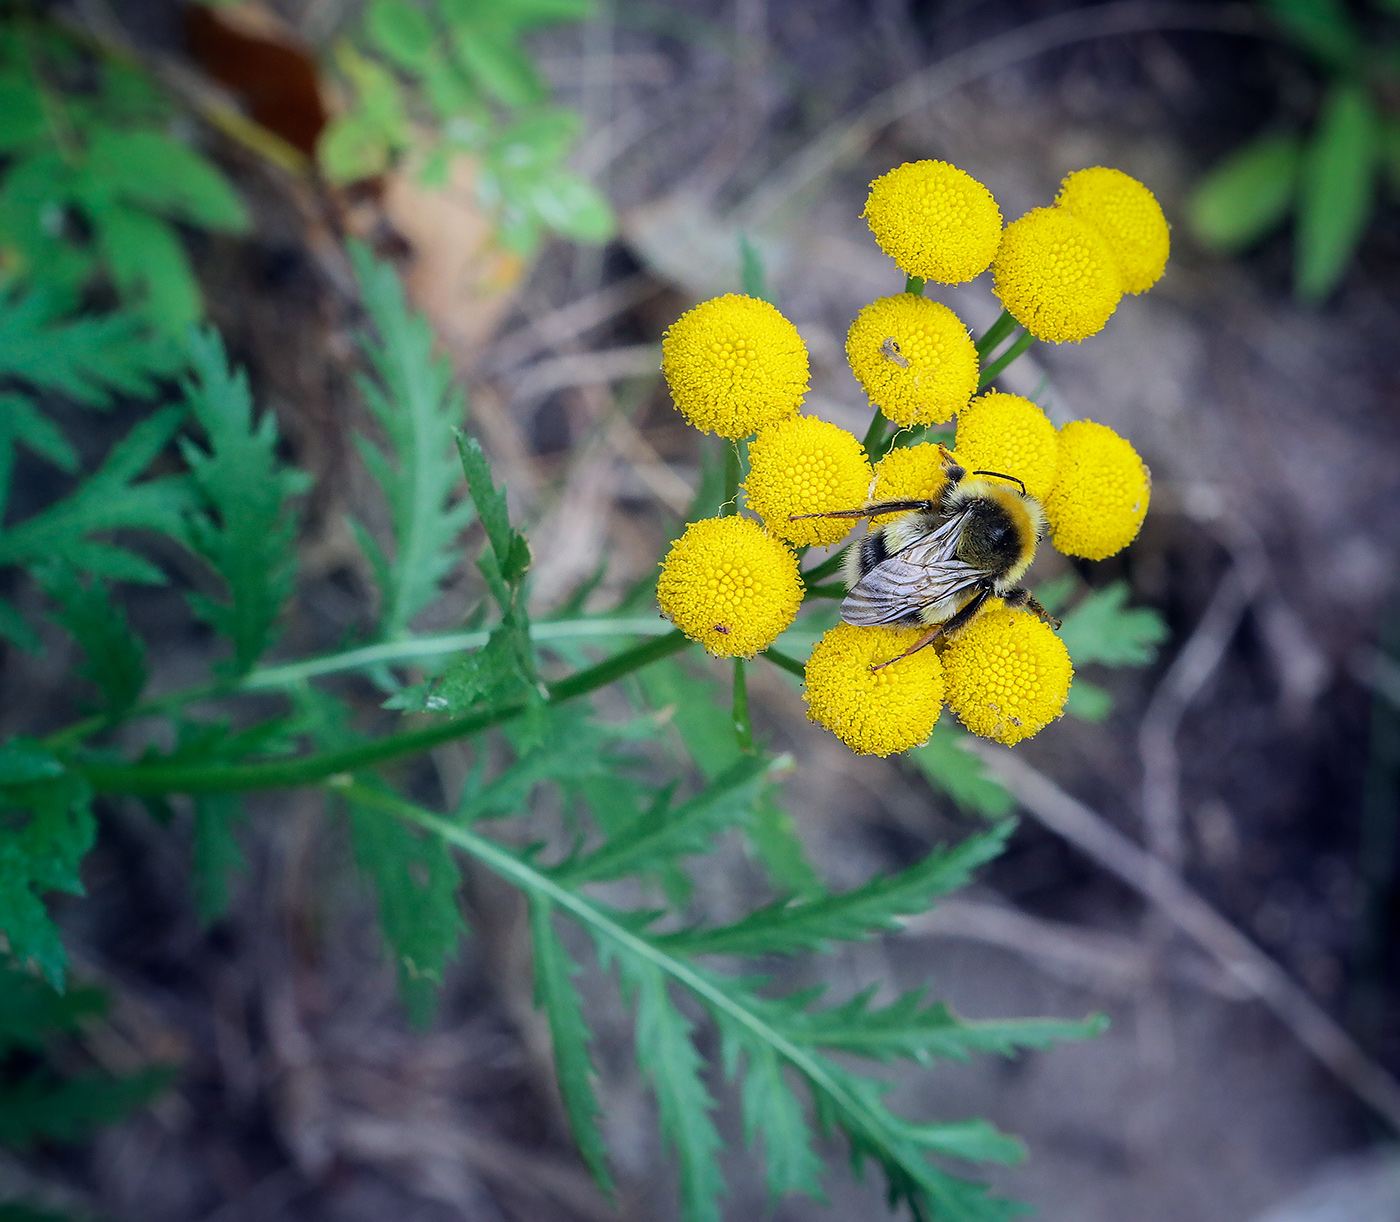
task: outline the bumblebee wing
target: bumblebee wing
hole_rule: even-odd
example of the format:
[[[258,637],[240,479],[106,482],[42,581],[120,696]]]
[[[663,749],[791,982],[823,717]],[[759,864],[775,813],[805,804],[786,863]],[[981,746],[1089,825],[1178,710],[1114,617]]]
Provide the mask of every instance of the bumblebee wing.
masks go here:
[[[851,589],[841,606],[842,621],[859,626],[875,626],[893,623],[965,590],[986,575],[981,570],[957,558],[956,549],[962,525],[960,514],[927,534],[915,539],[868,571]]]

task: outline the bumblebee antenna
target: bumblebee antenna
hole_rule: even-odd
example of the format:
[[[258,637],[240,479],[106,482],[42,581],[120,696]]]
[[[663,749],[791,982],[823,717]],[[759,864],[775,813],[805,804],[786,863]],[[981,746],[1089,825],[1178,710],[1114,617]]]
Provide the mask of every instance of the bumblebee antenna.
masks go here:
[[[1023,495],[1028,495],[1024,482],[1018,478],[1004,473],[987,470],[975,470],[970,474],[977,475],[987,475],[1005,479],[1017,483],[1020,487]]]

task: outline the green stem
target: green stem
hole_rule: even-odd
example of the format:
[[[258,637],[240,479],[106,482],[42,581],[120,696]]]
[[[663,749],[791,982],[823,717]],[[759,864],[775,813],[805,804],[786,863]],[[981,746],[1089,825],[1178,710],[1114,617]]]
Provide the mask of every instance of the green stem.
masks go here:
[[[726,451],[725,478],[725,497],[720,509],[720,516],[732,516],[738,513],[737,499],[741,473],[739,447],[738,441],[729,441]]]
[[[906,281],[905,292],[916,295],[923,295],[925,286],[925,279],[917,276],[907,276]]]
[[[294,787],[319,782],[337,774],[346,773],[422,752],[437,745],[474,734],[522,714],[528,703],[522,699],[414,730],[405,731],[349,748],[319,753],[298,759],[239,764],[202,765],[83,765],[83,773],[98,792],[146,795],[173,793],[211,793]],[[548,686],[548,703],[553,706],[593,691],[686,647],[690,642],[679,630],[672,630],[667,635],[649,640]]]
[[[993,323],[982,337],[976,341],[975,348],[980,362],[1016,327],[1016,321],[1008,311],[1004,309],[1000,315]]]
[[[291,687],[313,678],[384,664],[429,658],[483,647],[489,641],[489,630],[392,641],[284,664],[256,669],[238,681],[185,688],[144,701],[124,715],[124,720],[156,713],[198,700]],[[529,632],[534,642],[610,636],[664,636],[673,630],[665,620],[654,617],[608,619],[599,617],[532,623]],[[91,716],[45,738],[45,745],[54,750],[70,746],[86,737],[117,724],[111,717]]]
[[[802,573],[804,584],[809,591],[824,579],[830,576],[839,570],[844,559],[844,548],[813,568]]]
[[[878,407],[873,417],[862,444],[871,462],[877,462],[884,454],[887,448],[885,436],[888,422]]]
[[[1008,366],[1027,350],[1035,338],[1029,331],[1024,331],[1004,353],[983,370],[977,389],[979,393],[991,384],[994,379]]]
[[[848,591],[843,581],[824,584],[807,584],[805,594],[810,597],[837,599],[844,599]]]
[[[805,664],[770,646],[761,656],[765,658],[780,668],[801,679],[806,679]]]
[[[754,742],[750,718],[747,686],[744,659],[735,657],[734,667],[732,717],[737,744],[742,752],[751,755],[754,751]]]

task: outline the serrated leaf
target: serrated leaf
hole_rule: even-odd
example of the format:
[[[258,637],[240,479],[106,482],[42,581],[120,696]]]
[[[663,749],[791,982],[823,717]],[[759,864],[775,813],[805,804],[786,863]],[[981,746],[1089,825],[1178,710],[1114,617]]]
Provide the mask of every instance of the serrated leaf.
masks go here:
[[[1026,1150],[1023,1142],[1000,1132],[987,1120],[973,1119],[965,1121],[937,1124],[909,1124],[905,1130],[910,1139],[920,1146],[940,1154],[975,1161],[995,1162],[1004,1165],[1015,1165],[1025,1158]]]
[[[213,164],[190,147],[153,128],[117,128],[100,125],[89,129],[87,171],[98,189],[123,198],[148,211],[161,213],[212,230],[243,233],[249,226],[248,210],[223,174]]]
[[[1345,72],[1354,69],[1362,59],[1363,47],[1361,37],[1342,0],[1265,0],[1266,6],[1280,26],[1297,42],[1332,69]]]
[[[1194,234],[1204,245],[1225,253],[1241,252],[1283,224],[1293,206],[1302,158],[1302,142],[1293,132],[1262,136],[1236,150],[1210,170],[1197,184],[1187,204],[1187,218]]]
[[[1099,723],[1107,719],[1114,707],[1113,696],[1105,688],[1076,676],[1071,686],[1064,705],[1064,711],[1067,715],[1092,723]]]
[[[734,733],[731,713],[718,704],[719,688],[708,675],[698,671],[693,672],[676,659],[665,659],[639,671],[638,679],[651,707],[659,713],[667,713],[696,767],[707,780],[712,780],[733,765],[741,756]]]
[[[61,992],[31,973],[0,965],[0,1056],[18,1048],[40,1051],[57,1033],[75,1029],[85,1020],[103,1014],[106,1009],[106,998],[99,989],[73,986]]]
[[[51,780],[63,775],[65,770],[64,763],[39,743],[23,739],[11,739],[0,746],[0,786],[28,785],[34,782]]]
[[[815,899],[825,893],[825,885],[807,855],[805,846],[797,832],[795,820],[779,803],[771,787],[758,798],[753,818],[746,829],[750,844],[765,866],[772,886],[776,892],[806,900]]]
[[[3,522],[8,502],[16,446],[21,445],[70,474],[76,469],[79,461],[77,453],[57,426],[27,399],[21,396],[0,394],[0,522]]]
[[[402,0],[375,0],[366,13],[365,29],[377,48],[400,66],[411,70],[420,68],[433,49],[434,33],[431,23],[421,9]]]
[[[570,886],[656,870],[683,856],[704,852],[719,831],[749,819],[774,762],[758,756],[745,756],[701,792],[673,809],[663,802],[628,826],[617,831],[596,851],[557,869],[556,877]]]
[[[1159,646],[1167,639],[1168,630],[1160,614],[1153,608],[1126,608],[1130,590],[1126,582],[1120,581],[1086,595],[1064,618],[1059,634],[1076,668],[1092,663],[1114,666],[1143,666],[1151,664],[1156,658]]]
[[[811,994],[797,994],[775,1025],[796,1041],[887,1062],[898,1057],[925,1063],[936,1057],[965,1063],[973,1052],[1010,1055],[1023,1048],[1043,1049],[1058,1041],[1092,1038],[1103,1030],[1107,1021],[1098,1015],[1082,1021],[1051,1019],[991,1020],[960,1020],[944,1003],[923,1004],[925,989],[910,990],[886,1007],[873,1008],[869,1005],[876,989],[872,986],[840,1005],[816,1010],[810,1009]]]
[[[936,849],[911,868],[892,875],[878,876],[860,887],[803,903],[778,902],[759,909],[731,925],[705,930],[690,930],[662,937],[662,944],[685,953],[756,955],[785,954],[817,949],[829,941],[854,941],[899,928],[899,918],[925,911],[937,897],[963,886],[976,868],[1000,854],[1015,823],[1008,819],[949,848]]]
[[[53,564],[37,569],[35,576],[45,590],[60,606],[56,619],[77,641],[86,655],[86,664],[77,672],[97,686],[103,698],[103,711],[110,716],[120,716],[134,706],[144,689],[148,677],[144,645],[132,630],[124,608],[112,602],[104,585],[99,580],[84,584],[71,569],[61,564]]]
[[[98,208],[88,208],[89,218],[95,230],[99,248],[125,301],[168,335],[178,335],[200,319],[203,311],[201,294],[182,243],[171,224],[159,217],[115,201]]]
[[[297,524],[287,502],[306,487],[305,476],[281,466],[276,453],[278,438],[275,417],[268,411],[255,423],[246,374],[230,369],[219,335],[211,329],[190,334],[189,345],[194,374],[184,387],[191,411],[207,437],[207,450],[186,439],[180,446],[203,504],[187,516],[189,543],[222,579],[229,594],[225,602],[198,595],[189,596],[195,612],[231,642],[234,656],[220,668],[231,678],[248,673],[273,641],[275,624],[295,582],[296,559],[294,541]]]
[[[729,1077],[740,1076],[745,1141],[751,1148],[760,1137],[763,1141],[767,1182],[771,1200],[795,1191],[820,1199],[822,1163],[812,1149],[810,1128],[801,1105],[783,1075],[781,1060],[771,1046],[755,1038],[731,1018],[719,1017],[725,1061]],[[741,1058],[747,1058],[747,1066],[741,1068]]]
[[[17,812],[0,820],[0,931],[8,941],[10,952],[19,963],[33,962],[54,986],[62,988],[68,960],[59,933],[48,914],[42,897],[50,890],[82,895],[79,866],[95,838],[95,824],[90,810],[91,790],[77,774],[66,773],[56,778],[0,788],[0,813]]]
[[[25,1149],[38,1140],[67,1142],[75,1140],[93,1128],[112,1123],[165,1090],[175,1077],[175,1070],[159,1066],[119,1079],[96,1074],[62,1081],[42,1071],[0,1089],[0,1144]]]
[[[144,321],[132,313],[118,313],[62,319],[54,317],[54,303],[37,291],[24,296],[0,293],[0,376],[13,377],[42,389],[58,391],[88,406],[105,407],[116,393],[143,397],[153,394],[160,379],[175,373],[183,359],[177,348],[166,339],[152,337]]]
[[[356,862],[362,874],[373,881],[378,897],[381,928],[398,966],[401,996],[413,1022],[425,1027],[431,1019],[446,963],[455,956],[465,926],[456,897],[461,878],[450,851],[439,837],[424,837],[403,823],[351,801],[350,824]]]
[[[207,926],[227,913],[229,901],[229,876],[245,868],[246,862],[235,831],[246,821],[241,796],[236,794],[207,794],[194,797],[193,864],[193,885],[197,913],[201,926]]]
[[[615,1188],[607,1164],[607,1150],[597,1123],[602,1113],[592,1086],[594,1072],[588,1048],[591,1039],[571,977],[576,970],[553,927],[553,905],[539,896],[530,896],[530,912],[536,1005],[543,1009],[549,1021],[558,1083],[579,1151],[599,1187],[611,1197]]]
[[[112,448],[102,466],[69,495],[0,534],[0,564],[36,564],[58,558],[76,569],[113,579],[162,584],[166,578],[153,565],[124,548],[90,539],[89,535],[101,531],[138,528],[153,529],[180,539],[183,532],[182,516],[190,504],[188,484],[182,477],[166,477],[134,483],[174,434],[184,414],[183,408],[173,407],[152,413]]]
[[[42,640],[34,629],[14,607],[7,600],[0,599],[0,638],[9,641],[17,647],[33,655],[39,655],[42,651]]]
[[[373,365],[376,379],[360,379],[360,389],[391,444],[392,458],[365,440],[360,447],[389,507],[395,541],[394,555],[387,565],[388,583],[381,590],[380,636],[390,640],[406,633],[413,617],[439,595],[441,583],[455,567],[460,554],[453,544],[473,513],[470,501],[451,502],[460,477],[453,444],[453,429],[461,423],[465,409],[462,393],[453,386],[448,362],[435,353],[432,332],[423,316],[409,311],[399,279],[391,267],[373,258],[367,247],[355,242],[349,248],[375,333],[360,336],[360,344]]]
[[[525,194],[525,201],[544,225],[556,233],[575,242],[592,245],[604,244],[615,235],[617,227],[615,215],[605,196],[592,183],[564,169],[555,169],[544,174],[532,184]]]
[[[452,32],[452,43],[458,62],[482,91],[507,107],[523,107],[544,101],[548,94],[531,59],[507,34],[492,29],[456,27]]]
[[[1295,244],[1294,287],[1300,301],[1321,302],[1337,287],[1359,244],[1372,212],[1377,154],[1378,119],[1369,93],[1361,86],[1344,83],[1333,85],[1326,97],[1302,166]]]
[[[691,1023],[676,1009],[668,994],[665,976],[652,964],[627,955],[617,957],[626,992],[636,997],[637,1014],[635,1043],[638,1064],[651,1081],[657,1102],[663,1136],[678,1156],[684,1222],[720,1222],[718,1199],[725,1189],[716,1156],[724,1146],[710,1115],[716,1106],[701,1077],[703,1062],[693,1045]]]
[[[909,750],[907,756],[933,785],[945,792],[962,809],[997,819],[1011,813],[1016,804],[1010,794],[988,773],[982,760],[963,748],[968,738],[966,732],[951,724],[948,718],[940,718],[926,744]]]

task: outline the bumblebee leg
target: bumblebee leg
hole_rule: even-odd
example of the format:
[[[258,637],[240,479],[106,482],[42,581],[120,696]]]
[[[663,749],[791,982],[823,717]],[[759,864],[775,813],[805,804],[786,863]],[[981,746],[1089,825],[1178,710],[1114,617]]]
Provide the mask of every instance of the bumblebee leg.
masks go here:
[[[831,518],[860,518],[877,516],[885,514],[913,511],[933,512],[938,507],[934,502],[925,499],[876,502],[858,509],[799,515],[789,515],[792,521],[818,517]]]
[[[978,613],[989,596],[990,590],[984,587],[979,590],[972,599],[947,620],[935,626],[926,633],[908,649],[896,657],[871,667],[871,671],[877,671],[917,652],[944,636],[949,636],[966,626]]]
[[[1006,605],[1015,608],[1024,607],[1056,630],[1060,629],[1062,620],[1051,615],[1041,603],[1027,590],[1023,587],[1014,587],[1003,596]]]

